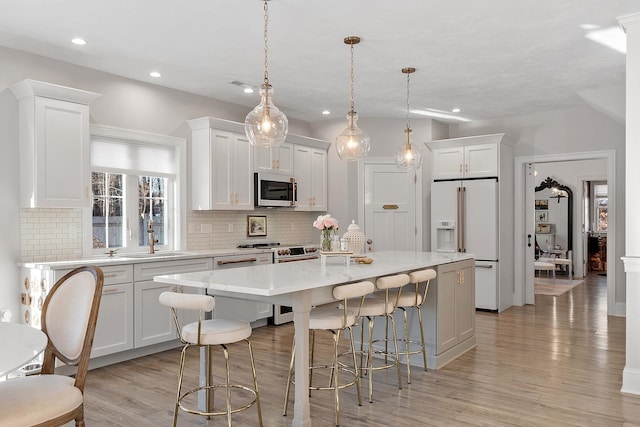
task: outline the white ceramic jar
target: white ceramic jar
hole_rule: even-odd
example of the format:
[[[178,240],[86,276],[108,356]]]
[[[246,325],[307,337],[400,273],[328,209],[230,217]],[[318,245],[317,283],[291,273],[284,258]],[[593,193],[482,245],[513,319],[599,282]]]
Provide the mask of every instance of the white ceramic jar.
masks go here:
[[[364,253],[364,249],[365,237],[364,233],[361,231],[359,226],[358,226],[353,219],[352,222],[348,227],[348,231],[342,237],[348,241],[349,250],[355,254],[359,254]]]

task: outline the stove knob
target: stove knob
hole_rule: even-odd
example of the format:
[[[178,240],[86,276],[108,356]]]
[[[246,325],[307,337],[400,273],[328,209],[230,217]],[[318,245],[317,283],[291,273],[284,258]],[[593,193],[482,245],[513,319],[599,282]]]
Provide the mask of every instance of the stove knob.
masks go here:
[[[290,249],[286,249],[285,251],[286,255],[290,255],[291,253]]]

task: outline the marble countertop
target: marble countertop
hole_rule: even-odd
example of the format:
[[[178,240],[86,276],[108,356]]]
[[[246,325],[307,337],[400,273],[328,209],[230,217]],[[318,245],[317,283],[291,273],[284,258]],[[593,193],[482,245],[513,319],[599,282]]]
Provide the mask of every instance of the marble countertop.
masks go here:
[[[370,264],[353,264],[347,265],[339,258],[332,259],[322,266],[320,259],[278,264],[270,264],[236,268],[229,270],[217,270],[178,274],[155,276],[154,280],[159,282],[206,288],[224,293],[235,294],[258,295],[267,297],[288,294],[299,291],[372,278],[397,273],[403,271],[411,271],[474,258],[471,254],[456,253],[446,254],[432,252],[382,251],[366,254],[374,261]]]
[[[75,268],[86,265],[104,266],[108,265],[135,264],[159,261],[177,260],[223,256],[249,254],[271,253],[271,249],[251,248],[232,248],[230,249],[224,249],[201,251],[158,251],[154,254],[142,253],[129,254],[125,253],[119,253],[112,257],[107,255],[101,256],[91,256],[77,259],[60,261],[39,261],[19,262],[18,266],[28,268],[46,270],[51,270]]]

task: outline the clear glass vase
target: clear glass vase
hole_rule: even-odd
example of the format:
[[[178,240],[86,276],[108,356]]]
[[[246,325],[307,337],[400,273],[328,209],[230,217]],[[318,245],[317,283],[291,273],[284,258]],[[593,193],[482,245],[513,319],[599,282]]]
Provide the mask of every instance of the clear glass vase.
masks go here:
[[[327,252],[331,252],[332,244],[333,230],[328,228],[326,228],[321,231],[321,251]]]

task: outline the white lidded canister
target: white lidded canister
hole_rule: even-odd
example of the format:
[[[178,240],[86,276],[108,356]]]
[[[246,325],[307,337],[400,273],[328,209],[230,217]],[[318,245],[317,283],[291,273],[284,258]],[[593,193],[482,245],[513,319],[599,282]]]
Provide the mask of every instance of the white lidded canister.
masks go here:
[[[342,237],[348,241],[349,250],[355,254],[360,254],[364,252],[365,235],[360,229],[353,219],[352,222],[348,227],[348,231]]]

